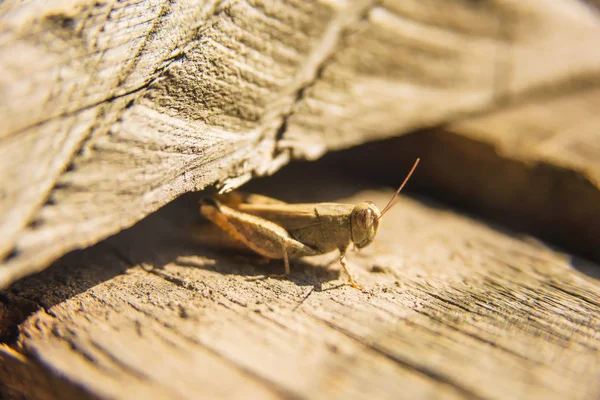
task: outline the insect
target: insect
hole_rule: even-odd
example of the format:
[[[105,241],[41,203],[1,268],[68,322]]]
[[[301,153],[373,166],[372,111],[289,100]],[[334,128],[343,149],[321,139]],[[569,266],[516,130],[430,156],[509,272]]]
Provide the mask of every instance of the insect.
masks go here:
[[[401,185],[381,212],[373,202],[366,201],[356,205],[329,203],[290,204],[260,195],[243,193],[236,191],[221,195],[202,199],[200,207],[201,215],[215,224],[232,239],[268,259],[284,259],[285,275],[290,273],[289,259],[324,254],[336,250],[340,252],[339,261],[349,278],[350,286],[359,289],[363,289],[353,278],[346,264],[346,253],[352,244],[358,249],[368,246],[376,236],[380,219],[396,202],[399,194],[418,165],[418,158]]]

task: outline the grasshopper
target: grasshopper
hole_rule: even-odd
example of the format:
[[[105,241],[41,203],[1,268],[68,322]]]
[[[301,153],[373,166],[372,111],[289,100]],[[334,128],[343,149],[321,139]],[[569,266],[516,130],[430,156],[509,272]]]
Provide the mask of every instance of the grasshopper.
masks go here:
[[[414,171],[419,161],[418,158],[401,185],[381,212],[373,202],[366,201],[356,205],[333,203],[290,204],[261,195],[243,193],[236,191],[201,200],[200,214],[212,222],[234,240],[267,259],[284,259],[285,275],[290,273],[289,259],[325,254],[338,249],[340,253],[339,262],[348,276],[351,287],[363,289],[353,278],[347,267],[346,253],[352,243],[358,249],[364,248],[374,240],[382,217],[395,203],[400,192]]]

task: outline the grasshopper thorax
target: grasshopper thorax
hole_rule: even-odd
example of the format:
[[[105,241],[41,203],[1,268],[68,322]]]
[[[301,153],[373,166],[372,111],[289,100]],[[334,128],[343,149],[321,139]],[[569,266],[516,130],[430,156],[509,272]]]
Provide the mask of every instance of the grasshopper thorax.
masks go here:
[[[357,248],[362,248],[370,244],[375,238],[379,224],[380,212],[376,205],[370,201],[366,201],[355,206],[351,214],[351,233],[352,241]]]

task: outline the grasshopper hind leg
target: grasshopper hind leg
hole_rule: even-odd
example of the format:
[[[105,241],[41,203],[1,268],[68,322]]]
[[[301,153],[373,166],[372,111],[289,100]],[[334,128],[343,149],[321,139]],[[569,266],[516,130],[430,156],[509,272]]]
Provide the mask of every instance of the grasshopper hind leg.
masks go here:
[[[281,244],[285,270],[284,273],[286,276],[290,274],[290,266],[289,259],[286,246],[285,243],[282,242]]]
[[[269,259],[283,259],[285,267],[285,274],[289,276],[290,270],[289,259],[315,255],[316,251],[291,237],[285,229],[272,222],[259,217],[244,213],[222,204],[217,200],[209,198],[203,201],[200,208],[201,214],[233,239],[245,245],[252,251]]]

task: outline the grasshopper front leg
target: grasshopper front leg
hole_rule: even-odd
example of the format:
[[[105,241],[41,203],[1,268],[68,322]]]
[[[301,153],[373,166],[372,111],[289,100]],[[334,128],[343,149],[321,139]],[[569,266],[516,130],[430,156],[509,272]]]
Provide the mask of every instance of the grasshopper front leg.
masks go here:
[[[221,203],[214,199],[204,199],[200,208],[201,214],[234,239],[242,243],[255,252],[269,259],[284,259],[286,275],[290,273],[289,259],[312,255],[316,254],[315,250],[292,238],[286,230],[278,225],[262,218],[238,211]]]
[[[348,268],[347,269],[346,257],[345,255],[350,246],[347,247],[342,249],[341,247],[340,252],[340,263],[343,268],[345,272],[348,276],[350,285],[355,288],[360,290],[364,290],[364,287],[356,283],[353,278]]]

